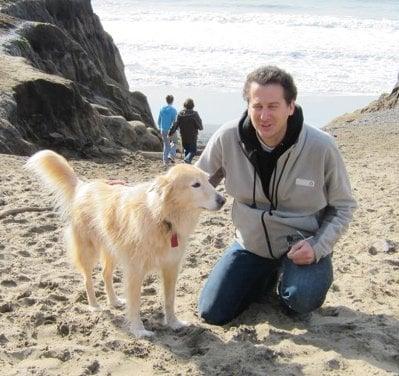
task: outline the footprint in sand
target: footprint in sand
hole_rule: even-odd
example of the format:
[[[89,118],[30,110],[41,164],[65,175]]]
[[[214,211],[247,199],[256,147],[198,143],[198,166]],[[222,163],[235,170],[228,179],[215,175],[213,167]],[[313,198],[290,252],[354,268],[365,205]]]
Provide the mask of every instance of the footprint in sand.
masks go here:
[[[18,277],[18,281],[25,282],[30,282],[31,280],[32,279],[27,276],[23,274],[20,274]]]
[[[196,255],[193,254],[186,257],[186,263],[187,267],[193,268],[198,266],[198,263]]]
[[[208,245],[212,242],[213,238],[211,235],[208,235],[200,242],[204,245]]]
[[[13,223],[24,224],[28,222],[28,220],[24,219],[20,219],[12,217],[8,219],[4,219],[3,222],[4,224]]]
[[[8,342],[9,342],[8,338],[3,334],[0,334],[0,344],[3,345],[7,343]]]
[[[217,249],[222,249],[226,248],[226,245],[223,239],[221,234],[218,234],[218,237],[215,238],[213,242],[213,246]]]
[[[0,306],[0,313],[8,313],[14,311],[14,305],[12,303],[6,302],[8,303],[5,303],[1,305]]]
[[[32,255],[27,251],[26,251],[22,250],[24,251],[20,251],[17,253],[23,257],[29,257]]]
[[[52,300],[59,302],[64,302],[68,301],[68,298],[65,296],[61,294],[50,294],[49,297]]]
[[[57,226],[52,224],[48,224],[44,225],[31,227],[28,231],[24,236],[29,236],[34,233],[39,234],[47,232],[55,231],[57,228]]]
[[[66,350],[60,350],[54,351],[56,350],[47,351],[43,352],[40,356],[46,358],[52,358],[60,360],[61,362],[65,362],[71,359],[72,356],[69,350],[65,349]]]
[[[17,283],[13,280],[3,280],[0,284],[5,287],[16,287],[17,285]]]
[[[37,301],[36,299],[28,297],[21,299],[21,305],[25,307],[29,307],[35,305]]]
[[[52,324],[56,322],[56,316],[54,315],[45,314],[41,312],[39,312],[34,315],[31,316],[32,321],[34,322],[34,326],[36,327],[42,325],[47,325]]]
[[[59,286],[60,285],[56,282],[52,281],[48,281],[42,280],[44,281],[40,281],[38,285],[39,288],[47,288],[51,290],[54,290],[58,288]]]

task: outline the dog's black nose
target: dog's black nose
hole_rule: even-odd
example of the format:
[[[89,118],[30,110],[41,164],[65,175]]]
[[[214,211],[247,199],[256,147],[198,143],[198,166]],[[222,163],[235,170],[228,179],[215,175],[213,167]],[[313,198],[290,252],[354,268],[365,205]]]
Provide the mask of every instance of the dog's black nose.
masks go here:
[[[217,203],[220,209],[223,205],[224,205],[226,201],[224,197],[220,195],[217,195],[216,200]]]

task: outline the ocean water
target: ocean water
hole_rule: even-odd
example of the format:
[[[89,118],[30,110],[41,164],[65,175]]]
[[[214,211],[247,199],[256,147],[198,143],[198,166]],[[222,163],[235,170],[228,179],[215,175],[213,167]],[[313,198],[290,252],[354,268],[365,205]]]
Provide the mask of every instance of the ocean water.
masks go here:
[[[167,93],[175,93],[177,108],[186,96],[192,96],[205,117],[205,123],[216,124],[242,111],[241,89],[247,73],[261,65],[272,64],[278,65],[293,74],[302,100],[313,113],[334,106],[333,116],[367,103],[384,92],[390,92],[396,81],[399,68],[399,0],[371,1],[367,0],[329,1],[306,0],[298,1],[280,0],[220,0],[210,1],[188,0],[152,0],[146,1],[124,0],[92,0],[93,9],[99,16],[105,29],[113,38],[121,52],[131,90],[142,90],[148,97],[155,117]],[[332,114],[327,114],[313,121],[318,126]],[[312,97],[317,102],[312,105]]]

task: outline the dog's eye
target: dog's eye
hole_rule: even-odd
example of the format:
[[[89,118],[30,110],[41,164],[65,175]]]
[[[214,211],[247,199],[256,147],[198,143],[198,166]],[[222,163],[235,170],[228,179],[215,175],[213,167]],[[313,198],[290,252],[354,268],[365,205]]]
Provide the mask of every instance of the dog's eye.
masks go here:
[[[192,187],[197,188],[201,186],[202,185],[198,182],[194,184],[193,183]]]

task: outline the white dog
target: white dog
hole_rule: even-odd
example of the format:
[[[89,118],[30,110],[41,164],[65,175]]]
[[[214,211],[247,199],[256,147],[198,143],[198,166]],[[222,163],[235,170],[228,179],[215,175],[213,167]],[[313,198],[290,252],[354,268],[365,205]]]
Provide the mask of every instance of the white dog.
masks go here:
[[[174,312],[175,288],[179,267],[187,241],[197,223],[201,209],[219,210],[226,201],[208,181],[208,176],[198,168],[184,164],[176,165],[165,174],[157,177],[152,183],[145,183],[132,187],[120,185],[110,185],[103,181],[84,182],[78,178],[71,167],[63,157],[47,149],[34,154],[27,162],[27,168],[35,172],[54,195],[55,202],[67,224],[65,235],[67,247],[73,256],[74,263],[83,275],[89,304],[94,310],[99,308],[95,295],[92,278],[92,271],[101,255],[103,266],[103,277],[109,304],[114,305],[121,304],[113,289],[112,276],[115,264],[123,265],[126,284],[127,310],[130,332],[138,337],[154,335],[145,329],[140,318],[140,299],[142,283],[146,274],[153,269],[160,269],[163,277],[165,301],[165,323],[176,330],[185,324],[177,319]]]

